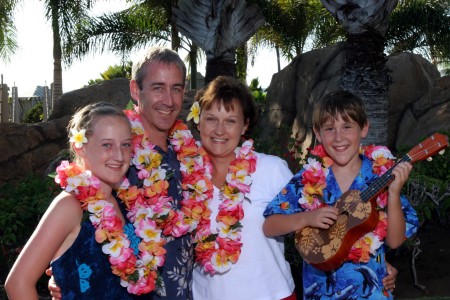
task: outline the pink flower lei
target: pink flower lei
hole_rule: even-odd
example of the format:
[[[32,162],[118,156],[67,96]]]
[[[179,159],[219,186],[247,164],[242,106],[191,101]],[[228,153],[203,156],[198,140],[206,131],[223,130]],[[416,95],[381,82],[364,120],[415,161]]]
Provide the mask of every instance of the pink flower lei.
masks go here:
[[[148,261],[153,264],[144,264],[143,272],[139,273],[140,277],[144,277],[164,264],[166,251],[163,247],[167,242],[166,238],[170,236],[179,237],[194,231],[201,220],[209,216],[205,201],[212,197],[213,187],[210,180],[212,167],[203,148],[198,145],[185,124],[181,121],[177,121],[169,132],[169,139],[180,163],[180,170],[182,174],[182,181],[183,197],[180,210],[173,208],[173,199],[168,194],[168,185],[166,170],[161,167],[162,157],[144,134],[144,129],[139,114],[132,110],[125,111],[131,123],[133,135],[133,143],[132,164],[138,169],[138,176],[142,183],[142,187],[130,186],[128,180],[124,181],[118,191],[118,195],[128,209],[127,217],[133,224],[136,233],[142,240],[139,248],[151,250]],[[160,277],[153,277],[152,291],[155,287],[155,282]],[[139,293],[141,287],[135,287]]]
[[[313,210],[326,205],[322,200],[323,192],[326,187],[326,180],[329,170],[333,163],[332,159],[328,157],[323,145],[319,145],[310,151],[310,157],[308,157],[307,162],[303,167],[304,170],[301,181],[304,186],[302,191],[302,195],[299,201],[300,206],[306,210]],[[370,254],[374,254],[377,249],[381,246],[387,233],[387,216],[385,212],[387,201],[387,191],[379,195],[376,202],[379,213],[379,221],[375,229],[361,237],[352,247],[347,259],[355,263],[367,263],[370,258]],[[379,176],[382,175],[394,165],[395,158],[391,153],[387,147],[370,145],[361,147],[360,152],[373,162],[372,167],[373,172]]]
[[[139,294],[148,293],[155,289],[155,284],[158,278],[157,267],[161,266],[164,262],[164,240],[146,240],[146,232],[136,230],[137,235],[143,239],[139,247],[139,255],[134,253],[127,235],[124,231],[121,219],[118,217],[112,204],[106,200],[100,189],[100,180],[91,174],[90,170],[85,170],[75,163],[70,163],[64,160],[56,170],[57,174],[55,180],[63,189],[76,197],[81,203],[82,208],[90,213],[89,218],[95,229],[95,238],[98,243],[102,244],[102,251],[109,256],[109,260],[113,274],[120,277],[122,286],[127,287],[128,292],[135,294]],[[141,225],[147,228],[151,226],[150,222],[143,221]]]
[[[200,264],[203,270],[211,274],[227,272],[238,260],[242,249],[241,235],[242,224],[239,222],[244,218],[243,201],[246,199],[245,194],[250,192],[250,187],[252,183],[251,174],[255,172],[257,157],[255,153],[252,149],[253,144],[253,140],[247,140],[239,147],[235,148],[236,159],[230,164],[228,173],[226,177],[226,183],[221,190],[222,200],[219,206],[219,211],[216,218],[217,224],[217,234],[211,233],[211,225],[210,218],[204,218],[199,224],[194,239],[197,244],[195,248],[196,258],[196,263]],[[209,207],[207,216],[211,215]]]

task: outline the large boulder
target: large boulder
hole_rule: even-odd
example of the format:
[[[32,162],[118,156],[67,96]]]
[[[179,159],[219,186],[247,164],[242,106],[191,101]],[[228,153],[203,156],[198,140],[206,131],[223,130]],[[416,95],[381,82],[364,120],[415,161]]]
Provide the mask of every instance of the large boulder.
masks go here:
[[[129,87],[129,80],[125,78],[116,78],[118,79],[107,80],[91,86],[87,86],[83,88],[66,93],[56,100],[51,114],[48,120],[52,120],[60,118],[64,116],[71,115],[79,108],[91,103],[102,101],[112,103],[124,109],[131,99]]]
[[[295,58],[289,65],[279,72],[274,74],[267,92],[266,105],[260,121],[260,128],[262,141],[268,144],[274,143],[280,146],[284,152],[288,151],[287,146],[290,138],[294,137],[303,143],[303,151],[313,143],[312,122],[312,112],[314,104],[326,93],[340,89],[340,77],[345,61],[345,51],[344,42],[329,47],[304,53]],[[450,122],[446,121],[449,117],[450,85],[449,77],[441,77],[436,67],[419,55],[408,53],[403,53],[387,57],[386,65],[390,70],[391,82],[388,93],[389,97],[388,146],[393,149],[403,146],[413,146],[426,136],[441,130],[450,131]]]
[[[57,101],[54,106],[52,113],[49,117],[49,121],[35,124],[26,124],[4,123],[0,124],[0,175],[0,184],[13,180],[22,178],[30,174],[43,175],[47,172],[55,171],[52,163],[61,151],[67,148],[68,138],[67,127],[69,119],[77,109],[91,103],[102,101],[114,103],[120,107],[125,108],[131,98],[129,90],[129,80],[124,78],[105,81],[101,83],[63,94]],[[49,170],[51,165],[53,170]]]
[[[63,149],[67,147],[68,142],[66,128],[70,116],[67,116],[56,120],[34,124],[1,123],[0,126],[0,160],[0,184],[13,180],[22,178],[30,174],[39,174],[43,175],[50,161]]]

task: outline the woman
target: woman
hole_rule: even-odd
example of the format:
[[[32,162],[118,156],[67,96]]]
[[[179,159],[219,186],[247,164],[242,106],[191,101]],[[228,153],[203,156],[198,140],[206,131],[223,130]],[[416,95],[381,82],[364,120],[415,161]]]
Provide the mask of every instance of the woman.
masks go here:
[[[292,174],[288,168],[286,162],[277,157],[254,152],[251,140],[247,140],[239,147],[243,136],[247,136],[256,122],[255,104],[251,93],[245,85],[230,77],[219,76],[208,85],[206,89],[197,95],[188,118],[195,122],[200,133],[201,143],[208,155],[212,165],[213,198],[207,203],[211,213],[206,222],[200,223],[195,238],[196,265],[193,276],[193,292],[195,300],[210,299],[296,299],[290,267],[284,257],[284,243],[282,238],[266,238],[261,230],[264,219],[262,215],[267,205],[290,179]],[[386,288],[392,290],[395,285],[397,270],[388,264],[388,275],[382,281]]]
[[[56,283],[61,287],[63,299],[131,299],[126,289],[121,286],[120,278],[111,272],[112,267],[119,273],[123,270],[117,265],[112,265],[114,246],[120,250],[117,246],[124,234],[122,225],[126,224],[124,216],[112,194],[113,187],[120,183],[129,167],[131,156],[131,129],[129,121],[123,112],[114,105],[106,103],[95,103],[87,106],[77,112],[72,118],[69,124],[70,136],[70,147],[73,152],[75,162],[70,164],[66,160],[57,169],[56,180],[64,190],[52,202],[9,273],[5,286],[9,299],[38,299],[36,283],[51,262]]]
[[[264,221],[263,212],[268,203],[290,179],[292,175],[286,163],[278,157],[253,152],[251,140],[247,140],[239,147],[243,135],[249,132],[256,119],[256,112],[252,95],[245,85],[232,78],[221,76],[210,83],[204,92],[200,94],[189,117],[199,121],[197,127],[200,133],[201,143],[209,156],[212,166],[212,182],[214,186],[213,196],[207,206],[211,210],[210,223],[199,225],[196,236],[196,265],[193,276],[194,281],[193,286],[194,299],[295,299],[294,284],[289,265],[284,256],[284,244],[282,238],[266,238],[261,230]]]

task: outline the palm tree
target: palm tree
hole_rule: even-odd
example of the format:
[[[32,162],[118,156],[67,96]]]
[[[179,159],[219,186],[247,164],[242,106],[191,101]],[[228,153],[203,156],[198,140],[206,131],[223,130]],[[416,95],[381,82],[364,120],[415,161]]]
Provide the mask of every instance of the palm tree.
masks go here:
[[[347,33],[346,62],[340,82],[342,89],[350,91],[361,97],[365,104],[371,130],[365,139],[365,143],[374,143],[387,145],[388,141],[387,127],[388,121],[388,85],[389,81],[388,70],[385,64],[386,58],[384,52],[385,35],[388,17],[397,4],[397,0],[357,0],[353,1],[343,0],[321,0],[323,4],[342,25]]]
[[[66,53],[69,55],[68,60],[76,59],[80,59],[89,52],[97,52],[101,53],[106,50],[112,51],[118,55],[122,56],[122,63],[126,62],[130,52],[144,47],[149,44],[156,45],[165,45],[170,43],[173,50],[178,51],[182,49],[188,52],[188,61],[190,66],[191,84],[191,88],[196,88],[197,62],[201,59],[200,50],[188,39],[179,35],[176,25],[172,19],[172,5],[177,2],[173,0],[160,1],[154,0],[147,0],[133,5],[129,8],[119,12],[107,14],[96,17],[87,17],[81,21],[77,28],[76,37],[66,46]]]
[[[398,6],[393,12],[390,19],[387,34],[387,49],[388,53],[396,53],[408,51],[420,53],[434,64],[445,64],[450,62],[450,8],[448,0],[400,0]]]
[[[237,48],[245,44],[256,31],[264,22],[264,18],[259,8],[255,5],[247,5],[246,0],[184,0],[178,2],[178,5],[172,7],[174,21],[177,27],[182,33],[193,41],[197,45],[205,51],[207,60],[205,79],[205,84],[209,82],[219,75],[227,75],[236,77],[236,52]]]
[[[51,23],[53,35],[53,59],[54,61],[52,99],[54,103],[62,94],[62,63],[63,51],[62,40],[66,43],[70,43],[78,20],[82,19],[93,4],[94,0],[76,1],[50,0],[44,0],[45,10],[45,16]]]
[[[16,37],[16,30],[13,21],[13,12],[17,1],[11,0],[2,0],[0,3],[0,60],[8,61],[10,56],[15,52],[17,48]]]

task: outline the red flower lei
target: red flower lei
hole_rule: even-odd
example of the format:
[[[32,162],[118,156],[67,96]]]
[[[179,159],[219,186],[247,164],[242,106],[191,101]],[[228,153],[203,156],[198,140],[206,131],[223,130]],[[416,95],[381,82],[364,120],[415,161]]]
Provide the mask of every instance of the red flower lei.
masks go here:
[[[257,157],[255,153],[252,149],[253,144],[253,140],[246,140],[242,146],[235,149],[236,159],[230,163],[229,170],[226,178],[226,182],[221,191],[222,199],[216,219],[217,223],[217,234],[211,233],[211,222],[209,216],[212,211],[208,208],[207,218],[205,218],[199,223],[194,240],[197,244],[195,248],[196,258],[196,262],[201,265],[202,269],[210,274],[223,273],[227,271],[238,261],[243,243],[240,242],[242,225],[240,221],[244,218],[243,203],[245,199],[245,194],[250,192],[250,187],[252,183],[251,174],[255,172],[256,168]]]

